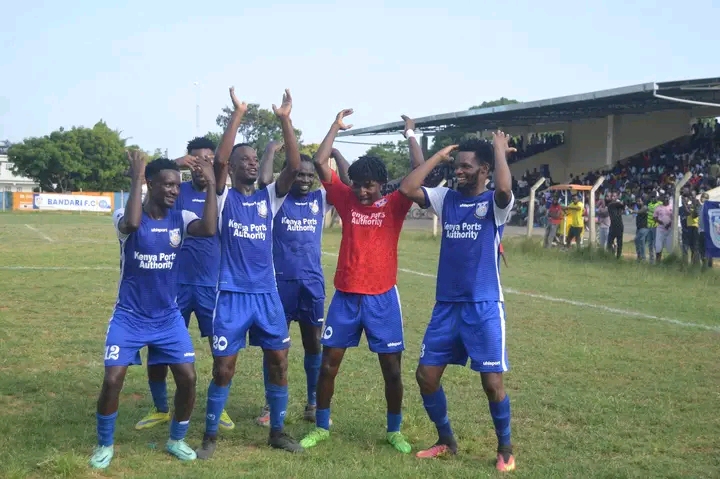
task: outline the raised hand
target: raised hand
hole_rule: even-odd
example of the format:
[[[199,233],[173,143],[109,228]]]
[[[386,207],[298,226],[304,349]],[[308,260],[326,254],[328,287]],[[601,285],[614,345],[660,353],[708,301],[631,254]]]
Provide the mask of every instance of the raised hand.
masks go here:
[[[215,183],[215,175],[213,165],[213,161],[212,157],[208,156],[202,157],[195,157],[193,164],[193,170],[201,174],[207,183],[211,185]]]
[[[403,135],[405,136],[408,130],[414,130],[415,128],[415,121],[407,116],[405,115],[401,115],[401,117],[405,123],[404,128]]]
[[[339,129],[344,131],[350,129],[354,125],[345,125],[344,118],[353,114],[355,110],[351,109],[345,109],[336,114],[335,125],[337,125]]]
[[[132,178],[138,179],[142,179],[144,178],[146,163],[146,157],[144,153],[140,150],[129,150],[126,152],[129,165],[128,175]]]
[[[235,112],[236,111],[243,114],[247,112],[248,106],[246,102],[239,101],[235,94],[234,87],[230,87],[229,91]]]
[[[459,145],[455,144],[454,145],[450,145],[445,147],[435,154],[441,157],[441,161],[450,161],[452,158],[451,153],[458,149]]]
[[[271,106],[275,115],[279,118],[289,118],[292,108],[292,98],[289,89],[285,89],[280,107],[276,107],[275,103]]]
[[[518,151],[514,148],[509,146],[509,142],[511,138],[509,135],[499,130],[493,133],[493,145],[495,149],[500,149],[505,152],[506,155]]]
[[[267,144],[266,149],[266,150],[276,152],[278,152],[282,150],[284,146],[284,142],[281,140],[272,140]]]

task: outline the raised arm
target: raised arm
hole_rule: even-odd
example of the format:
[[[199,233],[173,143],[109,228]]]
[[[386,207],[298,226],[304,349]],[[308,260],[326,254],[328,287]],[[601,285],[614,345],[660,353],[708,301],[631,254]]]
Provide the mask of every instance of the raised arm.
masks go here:
[[[299,149],[293,126],[290,118],[290,114],[292,109],[292,98],[289,90],[286,88],[280,108],[272,105],[273,111],[281,124],[286,154],[286,164],[275,183],[276,195],[278,198],[286,196],[290,189],[301,166],[301,161]]]
[[[340,152],[340,151],[333,147],[331,151],[331,156],[335,161],[337,168],[337,172],[340,179],[343,183],[349,186],[350,184],[350,180],[348,174],[349,167],[349,163]]]
[[[138,150],[127,151],[127,157],[130,164],[130,169],[131,183],[129,197],[125,207],[124,215],[120,220],[118,224],[118,231],[123,234],[129,234],[138,230],[142,217],[142,186],[145,181],[145,173],[146,159],[144,153]]]
[[[498,208],[503,209],[508,206],[512,198],[512,177],[510,169],[507,162],[507,156],[512,153],[516,152],[516,149],[509,146],[510,136],[499,130],[493,134],[493,140],[495,164],[494,171],[494,180],[495,186],[494,201]]]
[[[205,190],[209,192],[206,196],[202,218],[189,224],[187,228],[187,233],[192,236],[201,237],[211,237],[215,235],[217,231],[218,219],[217,196],[211,192],[216,191],[215,178],[213,163],[210,158],[199,158],[193,166],[193,169],[200,172],[206,181],[207,185]]]
[[[429,173],[439,164],[450,159],[450,155],[459,145],[449,145],[436,153],[429,159],[408,174],[402,181],[399,189],[402,194],[423,208],[427,207],[425,195],[422,189],[423,182]]]
[[[401,115],[401,117],[405,122],[403,134],[408,141],[409,146],[411,169],[414,170],[425,162],[422,149],[414,133],[415,124],[414,120],[405,115]]]
[[[245,102],[240,102],[235,95],[233,86],[229,90],[234,109],[229,122],[224,132],[219,146],[216,151],[214,163],[215,186],[217,194],[222,194],[226,186],[229,168],[229,159],[233,149],[237,132],[243,117],[246,112],[248,107]]]
[[[329,164],[329,160],[332,153],[333,145],[335,139],[339,131],[350,129],[353,125],[345,125],[343,119],[353,113],[353,109],[345,109],[338,113],[335,120],[327,133],[314,157],[314,164],[319,177],[321,181],[327,182],[331,182],[331,170]]]
[[[258,187],[261,189],[273,182],[273,167],[275,154],[282,149],[283,145],[282,141],[271,141],[266,147],[264,151],[260,162],[258,183]]]

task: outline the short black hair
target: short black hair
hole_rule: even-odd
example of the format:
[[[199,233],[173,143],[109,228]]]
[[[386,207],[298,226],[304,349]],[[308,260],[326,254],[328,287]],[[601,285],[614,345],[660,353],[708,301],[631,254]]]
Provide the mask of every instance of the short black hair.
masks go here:
[[[367,182],[368,181],[375,181],[381,184],[387,183],[388,179],[388,174],[386,166],[380,158],[372,156],[362,156],[350,165],[348,171],[348,175],[351,181],[358,184]]]
[[[215,151],[216,145],[212,140],[206,137],[196,137],[189,141],[187,145],[187,153],[190,153],[192,150],[207,149]]]
[[[179,165],[174,161],[167,158],[159,158],[150,162],[146,165],[145,172],[145,178],[149,180],[153,180],[158,173],[163,170],[169,170],[180,171]]]
[[[234,145],[231,151],[231,157],[232,155],[236,149],[243,147],[247,147],[254,148],[248,143],[241,143]]]
[[[491,172],[494,168],[494,152],[492,144],[486,140],[478,138],[470,138],[461,142],[458,148],[458,152],[473,152],[479,165],[484,163],[488,165]]]
[[[301,163],[302,162],[304,162],[313,163],[314,161],[312,157],[308,155],[304,154],[300,154]],[[287,165],[287,158],[283,161],[282,168],[284,169]]]

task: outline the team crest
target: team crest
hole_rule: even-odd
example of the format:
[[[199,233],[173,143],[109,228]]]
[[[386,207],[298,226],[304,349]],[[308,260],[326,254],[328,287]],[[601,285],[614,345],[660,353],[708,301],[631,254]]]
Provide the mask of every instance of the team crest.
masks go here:
[[[716,248],[720,248],[720,209],[716,208],[708,210],[709,229],[711,241]]]
[[[262,217],[262,218],[266,218],[268,214],[267,204],[268,203],[264,200],[257,202],[257,209],[258,215]]]
[[[170,244],[172,247],[177,248],[182,243],[181,238],[180,229],[172,229],[170,230],[169,231],[169,238]]]
[[[486,217],[488,209],[488,201],[477,203],[474,215],[479,219],[483,219]]]
[[[317,215],[319,212],[319,207],[318,202],[317,200],[313,200],[313,201],[309,203],[309,207],[311,212],[313,215]]]

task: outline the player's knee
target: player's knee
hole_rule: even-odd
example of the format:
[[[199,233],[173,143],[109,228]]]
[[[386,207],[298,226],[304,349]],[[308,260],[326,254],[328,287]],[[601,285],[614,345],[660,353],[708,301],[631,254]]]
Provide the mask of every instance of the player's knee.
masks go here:
[[[103,389],[114,393],[119,392],[122,388],[125,376],[124,372],[114,371],[110,371],[105,373],[103,384]]]
[[[320,375],[324,377],[335,378],[338,372],[339,368],[339,363],[335,363],[328,358],[324,358],[321,364]]]
[[[417,382],[422,394],[431,394],[435,392],[439,387],[439,381],[432,376],[423,366],[419,366],[415,374]]]
[[[235,372],[235,368],[234,364],[227,362],[220,362],[213,365],[213,381],[216,385],[221,386],[225,386],[229,384],[233,377]]]
[[[266,359],[269,375],[270,382],[277,383],[284,381],[287,377],[288,361],[288,357],[285,351],[275,351],[271,354],[267,354]]]
[[[483,389],[489,401],[494,402],[500,401],[504,398],[505,394],[504,386],[501,373],[485,373],[481,375]]]
[[[178,389],[190,390],[194,390],[196,386],[197,379],[196,374],[194,367],[186,367],[179,371],[175,376],[176,385]]]

